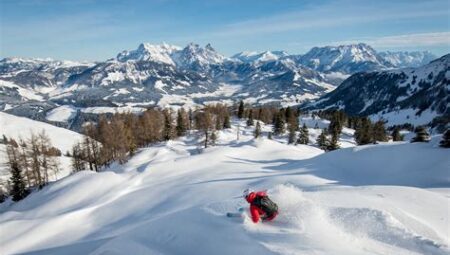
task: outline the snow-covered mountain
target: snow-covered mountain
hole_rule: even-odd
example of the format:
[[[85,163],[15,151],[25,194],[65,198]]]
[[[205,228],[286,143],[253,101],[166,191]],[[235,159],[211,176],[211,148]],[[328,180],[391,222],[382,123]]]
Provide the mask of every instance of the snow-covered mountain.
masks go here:
[[[399,68],[414,67],[418,67],[427,64],[438,57],[428,51],[424,51],[402,52],[393,52],[387,51],[385,52],[380,52],[379,55],[394,66]]]
[[[315,47],[305,54],[300,57],[298,61],[302,64],[318,71],[325,72],[338,72],[348,74],[352,74],[357,72],[361,72],[379,70],[394,67],[394,66],[381,57],[373,48],[368,45],[363,43],[356,44],[335,46]]]
[[[335,46],[315,47],[305,54],[298,57],[300,63],[320,72],[336,72],[346,74],[353,74],[357,72],[363,72],[376,71],[396,68],[417,67],[424,65],[437,58],[437,57],[428,51],[398,52],[392,52],[388,51],[384,52],[377,52],[370,46],[363,43]]]
[[[290,55],[284,51],[242,52],[228,58],[220,54],[208,43],[204,48],[191,42],[185,48],[167,44],[155,45],[143,42],[136,49],[121,52],[114,58],[95,63],[82,63],[44,59],[30,59],[6,58],[0,61],[0,110],[45,121],[47,112],[58,106],[67,105],[71,109],[78,109],[88,107],[138,107],[176,105],[192,106],[218,102],[231,103],[243,99],[252,104],[268,104],[295,105],[307,100],[315,99],[331,91],[351,74],[358,72],[391,69],[397,66],[415,65],[421,61],[426,62],[431,55],[423,53],[390,53],[380,54],[366,44],[320,47],[316,47],[304,55]]]
[[[41,87],[54,87],[65,83],[72,74],[81,72],[87,68],[94,65],[94,63],[88,62],[61,61],[50,59],[38,59],[16,58],[5,58],[0,60],[0,79],[10,81],[21,86],[34,89]]]
[[[141,149],[125,164],[113,166],[100,172],[82,171],[50,184],[16,203],[6,202],[0,205],[0,228],[4,234],[0,235],[2,254],[215,254],[219,255],[242,254],[363,254],[367,255],[382,254],[408,255],[413,254],[449,254],[448,230],[449,218],[448,210],[450,183],[448,176],[448,149],[436,147],[440,137],[433,137],[430,143],[387,142],[376,145],[351,147],[327,153],[311,145],[288,145],[279,140],[253,139],[252,128],[235,121],[230,129],[219,132],[217,146],[198,152],[198,141],[195,135]],[[248,205],[242,197],[242,191],[249,187],[255,190],[267,190],[269,197],[279,205],[279,214],[274,221],[254,224],[249,217]],[[243,218],[227,218],[226,212],[236,212],[242,206],[244,210]],[[320,130],[313,128],[314,122],[326,123],[316,118],[309,126],[309,134],[319,135]],[[262,125],[264,134],[270,130],[270,126]],[[242,134],[237,142],[238,123]]]
[[[125,50],[117,55],[116,59],[121,62],[125,62],[129,60],[140,61],[147,61],[160,62],[168,64],[175,65],[175,64],[171,56],[174,52],[182,50],[177,46],[169,45],[164,43],[160,45],[155,45],[147,43],[141,43],[136,50],[129,51]]]
[[[84,62],[62,61],[47,59],[4,58],[0,60],[0,106],[2,103],[9,103],[22,102],[31,100],[38,101],[44,101],[49,92],[65,84],[72,75],[79,73],[94,65],[94,63]]]
[[[143,61],[161,63],[172,65],[181,68],[188,69],[215,64],[221,64],[225,58],[225,57],[216,52],[209,43],[203,48],[197,44],[191,43],[184,48],[167,44],[155,45],[147,43],[142,43],[136,50],[124,51],[117,55],[116,60],[121,62],[132,61]]]
[[[359,115],[372,115],[376,118],[383,118],[387,120],[392,124],[401,124],[407,122],[414,124],[426,124],[433,120],[435,116],[450,116],[449,104],[450,100],[450,53],[428,64],[417,68],[409,68],[386,71],[355,74],[343,82],[338,88],[322,97],[316,102],[312,103],[310,107],[318,109],[344,109],[348,114]]]
[[[287,56],[285,52],[267,52],[255,55],[254,61],[244,61],[234,58],[227,58],[220,54],[208,43],[204,48],[192,43],[183,48],[166,44],[154,45],[143,43],[134,50],[121,52],[114,58],[88,66],[83,66],[78,69],[65,69],[68,75],[53,85],[43,93],[26,97],[14,97],[10,95],[21,95],[22,83],[38,84],[33,78],[18,80],[16,73],[9,72],[6,64],[4,76],[0,77],[2,90],[6,91],[3,109],[15,114],[37,114],[32,108],[43,111],[53,104],[63,105],[70,104],[77,107],[138,105],[145,106],[170,104],[192,106],[209,102],[231,102],[247,98],[253,98],[251,102],[256,104],[269,103],[296,104],[306,99],[316,98],[333,89],[337,84],[335,79],[330,79],[318,72],[298,64]],[[54,71],[36,67],[30,71],[55,79]],[[38,98],[47,105],[36,107],[29,107],[30,102],[35,102]]]
[[[198,45],[199,44],[189,43],[185,48],[180,51],[174,53],[173,58],[179,68],[182,68],[190,70],[201,70],[206,67],[212,65],[218,65],[222,63],[225,57],[220,54],[209,44],[208,44],[203,48]]]
[[[253,52],[245,51],[236,54],[231,57],[231,59],[241,61],[245,63],[252,63],[256,64],[273,61],[279,60],[286,57],[290,56],[287,52],[283,51],[266,51],[258,53],[259,52]]]

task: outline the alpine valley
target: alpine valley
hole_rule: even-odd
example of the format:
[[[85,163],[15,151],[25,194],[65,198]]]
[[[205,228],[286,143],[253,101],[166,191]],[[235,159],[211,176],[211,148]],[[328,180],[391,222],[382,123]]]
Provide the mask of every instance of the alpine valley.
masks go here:
[[[144,43],[133,50],[126,50],[105,61],[90,62],[57,61],[50,59],[3,58],[0,62],[0,110],[11,114],[48,122],[77,130],[82,122],[101,113],[124,111],[139,112],[153,106],[192,107],[219,102],[229,104],[242,100],[248,104],[259,105],[272,104],[284,106],[301,105],[310,109],[342,109],[351,114],[370,115],[374,118],[383,118],[395,125],[410,122],[417,124],[430,124],[435,117],[449,116],[449,68],[450,54],[439,58],[428,52],[378,52],[364,43],[338,46],[315,47],[303,55],[291,55],[284,51],[242,52],[229,57],[222,56],[209,43],[204,47],[192,43],[183,48],[167,44],[155,45]]]

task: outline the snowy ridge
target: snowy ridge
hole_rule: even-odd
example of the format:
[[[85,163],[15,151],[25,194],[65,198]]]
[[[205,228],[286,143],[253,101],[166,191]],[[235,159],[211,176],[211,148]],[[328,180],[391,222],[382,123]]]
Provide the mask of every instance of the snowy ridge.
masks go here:
[[[340,72],[350,74],[357,72],[378,70],[393,67],[390,63],[386,61],[380,56],[377,53],[373,48],[368,45],[363,43],[356,44],[336,46],[315,47],[305,54],[301,56],[299,60],[302,64],[319,71],[328,72]]]
[[[199,44],[190,43],[182,50],[174,53],[173,57],[175,62],[181,67],[186,68],[190,67],[203,66],[209,65],[220,64],[224,61],[225,57],[216,52],[214,48],[209,44],[208,44],[203,48],[198,45]]]
[[[236,142],[236,121],[232,129],[219,132],[218,146],[198,152],[196,138],[189,137],[140,150],[129,162],[122,166],[116,165],[109,171],[98,173],[83,171],[52,184],[9,207],[0,205],[0,227],[9,234],[0,236],[3,253],[60,254],[121,254],[125,253],[142,254],[309,254],[449,254],[448,228],[449,220],[448,209],[450,186],[447,167],[450,163],[447,150],[436,146],[440,137],[434,137],[430,143],[387,143],[348,148],[324,154],[321,150],[307,145],[289,146],[276,140],[252,139],[252,129],[241,127],[241,140]],[[225,213],[246,205],[240,192],[247,187],[268,191],[269,196],[279,204],[280,213],[274,222],[258,224],[252,223],[246,210],[244,220],[225,218]],[[85,192],[94,188],[96,192]]]
[[[142,43],[136,50],[128,51],[124,51],[120,53],[116,57],[118,61],[124,62],[129,60],[142,61],[149,61],[162,62],[168,64],[175,65],[170,55],[177,51],[181,50],[181,48],[177,46],[169,45],[164,43],[161,45],[154,45],[147,43]]]
[[[283,51],[270,51],[260,52],[262,53],[244,51],[239,53],[232,56],[231,59],[241,61],[245,63],[251,63],[256,64],[264,62],[273,61],[279,60],[285,57],[288,57],[289,55],[287,52]]]
[[[447,92],[450,88],[449,82],[450,72],[450,55],[446,55],[433,61],[426,65],[416,68],[406,68],[388,71],[365,73],[360,73],[353,75],[343,82],[337,89],[322,97],[315,102],[310,103],[309,107],[313,109],[344,109],[348,114],[370,115],[374,120],[385,119],[391,124],[396,124],[411,123],[415,125],[422,125],[430,123],[434,118],[439,116],[448,115],[450,110],[448,104],[449,100],[449,96]]]
[[[5,58],[0,60],[2,67],[8,65],[14,68],[7,71],[22,70],[30,70],[38,68],[45,70],[61,68],[67,68],[79,66],[92,66],[96,63],[85,61],[81,62],[68,60],[55,60],[51,58],[44,58],[46,59],[38,58],[24,58],[13,57],[9,58]],[[3,74],[7,70],[1,70]]]
[[[180,68],[187,68],[193,64],[205,65],[214,64],[220,64],[225,58],[214,50],[210,44],[207,44],[204,49],[197,44],[191,43],[184,48],[164,43],[160,45],[155,45],[148,43],[142,43],[136,50],[126,51],[119,53],[116,58],[119,61],[124,62],[132,60],[133,61],[149,61],[167,64],[179,67]]]
[[[392,52],[388,51],[386,52],[380,52],[379,55],[383,57],[387,61],[396,67],[402,68],[409,67],[418,67],[427,64],[433,60],[434,60],[438,57],[434,55],[428,51],[419,52],[421,51],[407,52]]]

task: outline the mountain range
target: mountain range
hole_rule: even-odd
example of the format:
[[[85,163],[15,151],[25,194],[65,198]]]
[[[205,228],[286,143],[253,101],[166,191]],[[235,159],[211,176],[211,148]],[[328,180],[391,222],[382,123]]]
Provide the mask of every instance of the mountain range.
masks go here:
[[[243,99],[252,104],[268,104],[295,105],[325,96],[344,81],[353,80],[367,72],[376,77],[380,71],[406,67],[412,68],[426,64],[435,57],[429,52],[378,52],[368,45],[364,43],[338,46],[315,47],[303,55],[291,55],[284,51],[242,52],[229,57],[222,56],[209,43],[204,47],[191,43],[184,48],[166,44],[157,45],[142,43],[137,49],[121,51],[116,57],[104,61],[90,62],[56,61],[49,59],[3,58],[0,62],[0,110],[37,119],[44,119],[47,112],[61,105],[69,105],[76,108],[97,107],[139,107],[177,105],[190,107],[207,103],[221,102],[230,103]]]
[[[441,121],[446,126],[450,120],[450,53],[444,56],[420,67],[414,68],[404,68],[392,70],[368,72],[363,72],[352,75],[333,91],[323,96],[318,100],[306,106],[307,108],[316,109],[341,109],[351,115],[367,115],[371,116],[375,119],[383,119],[389,121],[390,124],[401,124],[407,122],[413,124],[423,124],[431,122],[437,116],[441,117],[433,121]]]

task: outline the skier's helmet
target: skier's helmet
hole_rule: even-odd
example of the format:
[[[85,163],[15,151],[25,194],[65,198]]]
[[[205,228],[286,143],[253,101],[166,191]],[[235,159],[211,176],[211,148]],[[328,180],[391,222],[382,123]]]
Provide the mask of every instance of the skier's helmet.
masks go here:
[[[248,188],[244,190],[243,193],[243,197],[246,198],[247,198],[247,196],[253,191],[249,188]]]

